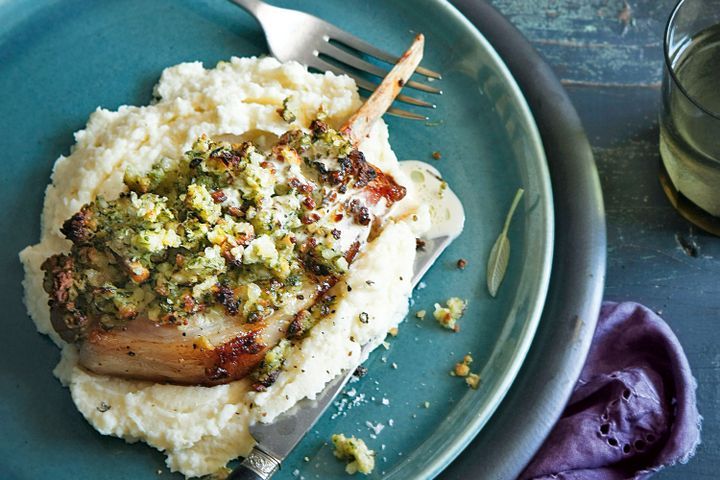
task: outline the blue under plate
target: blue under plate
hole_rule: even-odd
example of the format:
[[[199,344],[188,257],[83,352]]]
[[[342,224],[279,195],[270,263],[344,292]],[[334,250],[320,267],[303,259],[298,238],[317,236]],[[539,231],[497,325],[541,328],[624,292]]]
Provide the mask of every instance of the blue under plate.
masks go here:
[[[445,91],[428,123],[388,118],[392,143],[399,158],[433,161],[465,204],[467,219],[465,231],[425,277],[426,288],[415,292],[411,313],[387,351],[381,348],[366,362],[370,374],[351,386],[367,400],[341,412],[333,405],[287,461],[276,478],[345,478],[342,464],[333,458],[328,441],[334,431],[361,436],[377,454],[376,470],[369,478],[422,478],[436,475],[467,445],[496,409],[514,379],[533,338],[547,292],[553,244],[552,196],[542,145],[522,95],[498,56],[473,26],[444,1],[426,0],[412,2],[359,0],[333,1],[275,1],[276,5],[301,9],[322,17],[390,51],[400,53],[418,31],[427,35],[425,65],[445,74],[437,84]],[[123,104],[146,104],[163,68],[185,61],[202,60],[207,67],[230,57],[266,54],[263,33],[247,13],[225,1],[157,0],[95,1],[7,1],[0,2],[0,151],[5,152],[0,187],[3,272],[0,287],[4,358],[0,371],[0,479],[131,478],[136,479],[181,478],[166,471],[162,454],[146,446],[98,435],[74,408],[69,393],[51,374],[60,354],[50,340],[37,334],[22,305],[22,269],[16,255],[24,246],[37,242],[43,194],[55,159],[73,145],[73,132],[83,127],[89,114],[99,105],[112,110]],[[512,253],[508,273],[497,298],[491,299],[484,284],[487,258],[517,187],[527,190],[510,230]],[[458,334],[442,329],[430,316],[421,322],[412,314],[455,295],[470,300]],[[447,375],[456,361],[471,351],[483,382],[477,391],[468,389],[462,380]],[[376,438],[365,422],[386,425]],[[454,266],[461,256],[469,261],[463,272]],[[434,150],[443,153],[439,162],[430,158]]]

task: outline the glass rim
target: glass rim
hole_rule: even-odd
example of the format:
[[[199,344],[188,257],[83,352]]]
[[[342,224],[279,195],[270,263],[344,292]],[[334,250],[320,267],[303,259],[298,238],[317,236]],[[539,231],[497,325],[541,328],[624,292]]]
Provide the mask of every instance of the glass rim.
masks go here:
[[[669,16],[666,25],[664,35],[663,45],[665,66],[672,80],[686,98],[692,102],[695,106],[706,114],[716,119],[720,120],[720,112],[714,112],[702,105],[702,103],[692,96],[686,89],[675,73],[670,56],[669,48],[671,29],[674,24],[679,11],[684,4],[686,0],[679,0]]]

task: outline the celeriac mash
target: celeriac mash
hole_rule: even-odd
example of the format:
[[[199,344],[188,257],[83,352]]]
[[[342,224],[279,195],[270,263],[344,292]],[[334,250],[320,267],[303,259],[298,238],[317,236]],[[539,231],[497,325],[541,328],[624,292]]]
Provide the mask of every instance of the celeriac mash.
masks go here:
[[[155,89],[156,102],[145,107],[123,106],[115,112],[99,109],[92,114],[85,129],[75,133],[76,144],[70,155],[58,158],[46,194],[40,243],[20,252],[26,274],[24,283],[26,305],[39,331],[50,336],[62,349],[62,357],[54,373],[69,389],[76,406],[99,433],[121,437],[130,442],[143,441],[167,454],[167,467],[191,477],[216,472],[229,461],[250,451],[254,443],[247,430],[251,421],[269,422],[303,398],[313,398],[331,379],[358,362],[363,343],[378,342],[405,316],[410,292],[416,237],[430,227],[427,212],[417,206],[415,196],[389,145],[387,126],[379,120],[360,147],[368,161],[391,175],[409,190],[405,199],[395,205],[384,230],[366,248],[350,267],[349,276],[334,287],[338,300],[335,312],[322,320],[286,356],[283,374],[265,392],[251,392],[249,379],[212,387],[182,386],[121,379],[92,373],[78,366],[76,346],[64,343],[51,326],[40,266],[48,256],[69,250],[70,243],[59,232],[63,222],[99,195],[112,200],[124,190],[123,177],[128,168],[143,173],[162,157],[177,158],[192,147],[193,142],[204,134],[214,138],[251,136],[254,140],[280,135],[290,128],[307,127],[310,121],[321,114],[332,127],[338,128],[361,104],[354,82],[347,77],[330,74],[312,74],[296,63],[282,64],[271,58],[235,58],[207,70],[199,63],[185,63],[166,69]]]

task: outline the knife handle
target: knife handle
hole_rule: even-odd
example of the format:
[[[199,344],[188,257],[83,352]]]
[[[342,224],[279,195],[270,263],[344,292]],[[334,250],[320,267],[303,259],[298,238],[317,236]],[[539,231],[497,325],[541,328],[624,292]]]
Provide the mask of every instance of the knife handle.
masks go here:
[[[256,446],[251,452],[231,474],[227,478],[227,480],[268,480],[276,472],[280,465],[280,460]]]

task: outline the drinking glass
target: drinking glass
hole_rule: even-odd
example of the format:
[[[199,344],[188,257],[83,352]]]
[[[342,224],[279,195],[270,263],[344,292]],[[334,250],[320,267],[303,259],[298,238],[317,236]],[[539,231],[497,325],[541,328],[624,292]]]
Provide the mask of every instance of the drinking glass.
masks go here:
[[[707,231],[720,235],[720,0],[681,0],[674,9],[666,26],[664,42],[665,66],[662,91],[663,103],[660,119],[660,151],[662,160],[661,179],[665,190],[673,204],[683,216]]]

